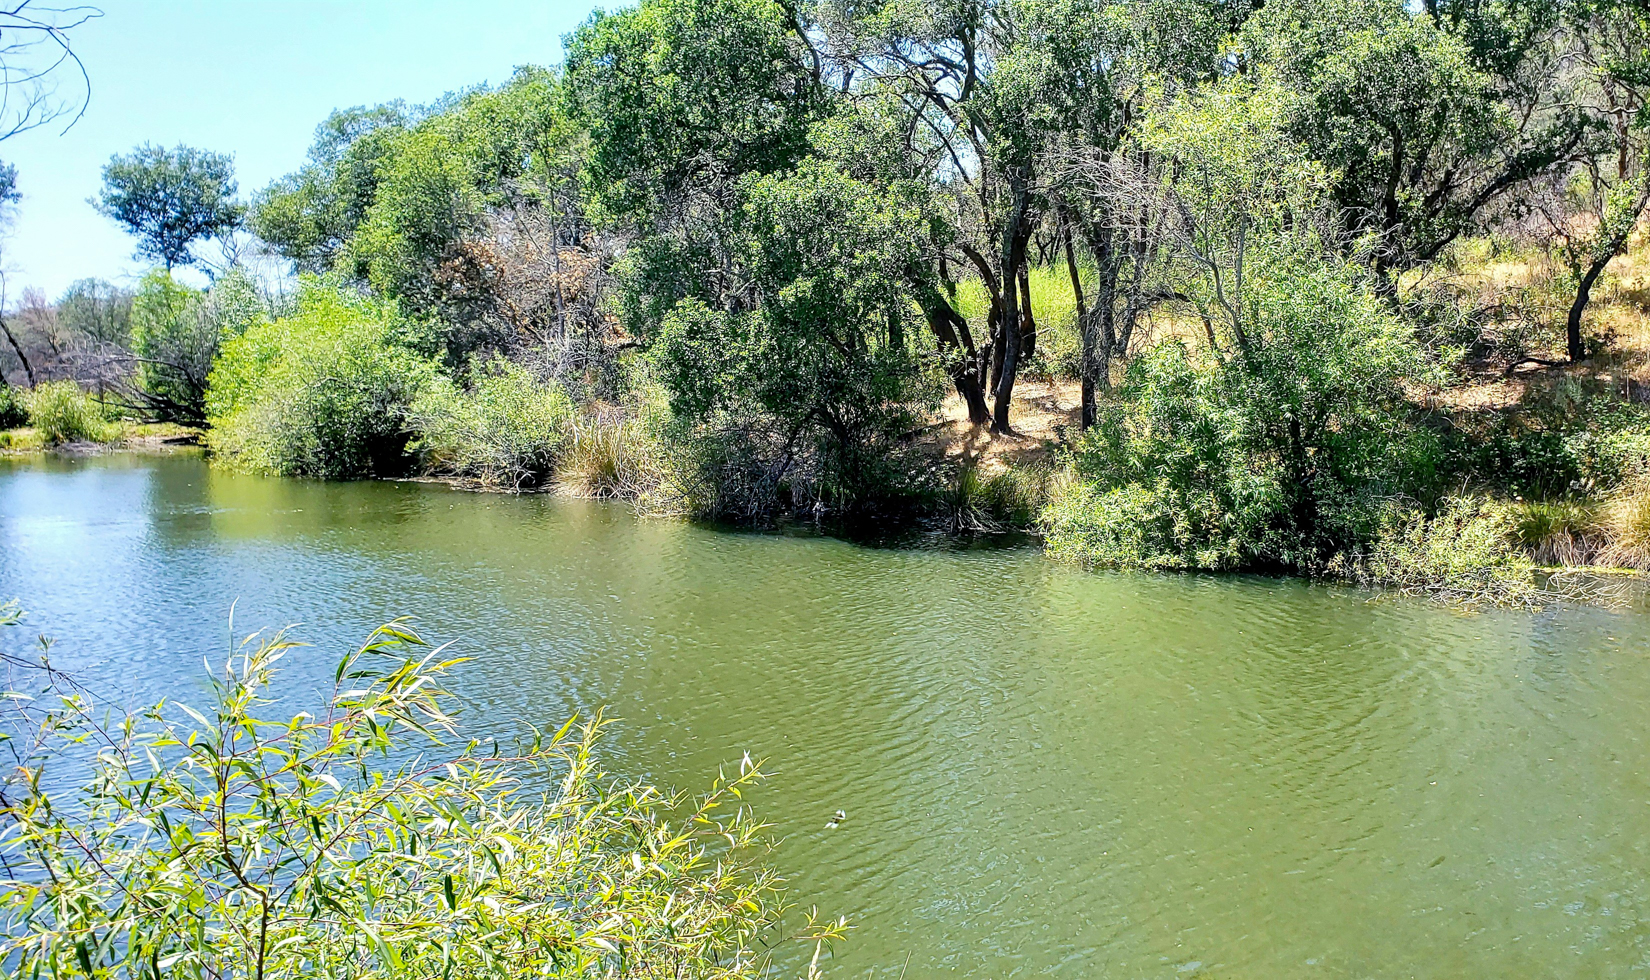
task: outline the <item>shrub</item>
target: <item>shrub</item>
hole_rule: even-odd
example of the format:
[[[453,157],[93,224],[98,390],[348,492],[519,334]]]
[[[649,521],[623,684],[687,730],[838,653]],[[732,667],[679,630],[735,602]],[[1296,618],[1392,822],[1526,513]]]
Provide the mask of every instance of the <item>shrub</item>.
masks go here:
[[[49,445],[73,442],[102,442],[111,439],[109,428],[104,422],[102,408],[72,381],[63,380],[43,383],[30,390],[25,398],[30,421]]]
[[[406,410],[435,374],[433,364],[410,347],[419,330],[400,316],[394,305],[354,296],[314,279],[304,284],[294,316],[258,323],[225,345],[212,372],[207,408],[212,429],[208,441],[213,450],[237,464],[256,471],[332,479],[345,479],[405,472],[409,461]]]
[[[565,391],[558,384],[542,382],[525,369],[501,359],[485,367],[478,365],[472,372],[472,386],[466,391],[445,377],[437,377],[413,401],[408,418],[418,437],[415,448],[432,471],[476,479],[485,485],[520,491],[548,483],[572,429],[573,407]]]
[[[1516,518],[1507,508],[1480,499],[1460,498],[1448,500],[1430,517],[1417,508],[1388,504],[1373,542],[1360,553],[1338,558],[1336,571],[1361,583],[1461,600],[1506,603],[1534,602],[1537,597],[1531,560],[1515,547]]]
[[[28,421],[28,412],[22,394],[9,384],[0,381],[0,430],[15,428],[26,425]]]
[[[1192,351],[1177,339],[1163,343],[1131,362],[1118,395],[1071,453],[1076,484],[1062,492],[1044,517],[1051,551],[1099,563],[1167,568],[1271,568],[1318,575],[1334,557],[1372,541],[1386,500],[1400,496],[1426,500],[1436,496],[1442,458],[1437,437],[1417,424],[1405,387],[1430,385],[1433,376],[1410,331],[1372,296],[1358,273],[1348,267],[1256,255],[1246,301],[1247,338],[1224,356]]]
[[[455,730],[448,698],[436,685],[450,665],[405,626],[391,623],[338,663],[336,688],[322,709],[276,723],[265,720],[279,661],[294,645],[283,636],[247,639],[211,683],[212,702],[204,712],[166,704],[109,725],[78,693],[46,681],[40,711],[26,698],[9,702],[22,761],[0,794],[0,822],[8,847],[7,876],[0,884],[0,958],[14,975],[64,978],[257,976],[269,980],[380,977],[528,977],[749,978],[767,976],[783,903],[780,878],[761,862],[767,841],[741,796],[762,774],[748,759],[696,799],[667,794],[647,784],[611,778],[594,756],[604,724],[600,717],[514,747],[475,742],[454,751],[440,741]],[[80,792],[60,792],[56,768],[89,742],[98,748]],[[819,924],[809,917],[796,933],[817,944],[841,935],[843,923]]]

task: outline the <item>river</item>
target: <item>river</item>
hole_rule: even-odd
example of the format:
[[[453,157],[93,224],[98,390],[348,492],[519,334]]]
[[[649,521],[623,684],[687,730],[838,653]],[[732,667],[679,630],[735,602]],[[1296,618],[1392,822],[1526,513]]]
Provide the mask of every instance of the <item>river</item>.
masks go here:
[[[3,642],[49,633],[56,661],[121,701],[199,697],[201,663],[227,651],[231,602],[237,632],[292,623],[313,646],[295,655],[286,680],[318,691],[341,650],[382,620],[407,615],[472,659],[455,678],[470,733],[507,733],[604,706],[621,720],[606,750],[607,767],[689,790],[747,751],[776,774],[754,800],[785,840],[775,853],[796,901],[856,924],[826,968],[829,977],[1503,977],[1640,977],[1650,973],[1650,614],[1589,609],[1477,612],[1282,579],[1087,573],[1044,560],[1034,548],[869,547],[821,537],[744,534],[637,517],[620,504],[469,494],[420,483],[326,484],[226,474],[197,457],[0,460],[0,597],[19,597],[30,619]]]

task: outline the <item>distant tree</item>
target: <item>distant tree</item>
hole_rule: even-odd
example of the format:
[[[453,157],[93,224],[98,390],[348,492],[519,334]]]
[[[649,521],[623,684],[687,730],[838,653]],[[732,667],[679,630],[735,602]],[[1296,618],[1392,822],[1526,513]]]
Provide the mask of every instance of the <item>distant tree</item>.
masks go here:
[[[93,202],[100,212],[117,221],[139,239],[138,255],[161,261],[168,270],[197,261],[190,248],[201,239],[226,236],[241,226],[245,208],[234,201],[237,189],[231,156],[180,145],[171,150],[146,144],[126,156],[115,155],[103,169],[104,188]]]
[[[127,345],[130,341],[133,296],[131,292],[99,279],[90,278],[79,280],[70,285],[57,303],[58,317],[67,331],[78,338],[96,344]]]

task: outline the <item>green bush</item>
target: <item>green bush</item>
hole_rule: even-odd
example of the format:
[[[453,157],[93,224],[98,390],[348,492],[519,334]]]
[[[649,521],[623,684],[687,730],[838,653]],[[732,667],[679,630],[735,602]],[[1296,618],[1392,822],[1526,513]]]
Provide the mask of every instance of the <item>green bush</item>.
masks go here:
[[[43,383],[30,390],[24,397],[30,421],[49,445],[73,442],[103,442],[111,438],[111,433],[103,418],[102,407],[71,381],[64,380]]]
[[[749,760],[693,798],[610,776],[596,762],[601,717],[511,746],[456,740],[450,698],[436,686],[450,666],[403,625],[391,623],[337,665],[338,686],[317,710],[270,722],[276,666],[294,644],[282,636],[249,638],[211,680],[205,712],[169,703],[111,723],[47,665],[9,657],[12,680],[38,675],[43,698],[10,698],[4,716],[20,761],[0,785],[0,831],[7,843],[7,873],[0,885],[0,955],[10,975],[80,980],[161,976],[323,980],[389,977],[741,980],[772,976],[772,945],[798,941],[814,947],[841,936],[845,925],[785,914],[781,879],[764,862],[770,842],[742,799],[762,774]],[[57,776],[62,765],[92,769],[78,793]],[[0,605],[0,624],[15,622],[14,611]]]
[[[1462,600],[1510,603],[1533,601],[1537,595],[1532,576],[1533,562],[1515,546],[1518,522],[1509,508],[1480,499],[1458,498],[1447,500],[1430,516],[1416,508],[1391,504],[1384,510],[1375,539],[1358,553],[1340,557],[1334,570],[1361,583]]]
[[[207,401],[211,448],[224,457],[251,470],[334,480],[403,473],[410,463],[406,410],[436,374],[432,363],[411,348],[420,331],[398,314],[394,305],[365,299],[314,279],[305,282],[294,316],[258,323],[224,346],[213,369]]]
[[[549,481],[572,429],[574,408],[565,391],[555,382],[543,382],[521,366],[500,359],[489,365],[473,368],[471,388],[464,390],[445,377],[437,377],[413,401],[408,418],[419,439],[414,447],[431,471],[475,479],[486,485],[519,491],[541,486]]]
[[[17,389],[6,383],[0,382],[0,430],[15,428],[26,425],[28,421],[28,413],[22,393]]]
[[[1050,551],[1096,563],[1164,568],[1257,568],[1319,574],[1335,556],[1372,541],[1388,498],[1435,499],[1442,471],[1437,437],[1418,425],[1404,389],[1433,380],[1410,331],[1371,295],[1357,272],[1345,267],[1257,255],[1247,296],[1247,339],[1223,359],[1170,340],[1132,361],[1118,394],[1071,454],[1075,482],[1059,494],[1044,516]]]

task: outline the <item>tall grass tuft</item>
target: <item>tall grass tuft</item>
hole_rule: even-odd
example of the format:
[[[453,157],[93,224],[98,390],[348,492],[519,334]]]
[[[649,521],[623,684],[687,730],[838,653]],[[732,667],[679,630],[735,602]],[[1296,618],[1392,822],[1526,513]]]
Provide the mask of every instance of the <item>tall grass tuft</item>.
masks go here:
[[[1604,541],[1597,560],[1598,564],[1642,570],[1650,569],[1650,481],[1641,479],[1624,487],[1608,498],[1600,509],[1598,522]]]
[[[1041,466],[1012,466],[983,475],[978,461],[970,457],[963,460],[959,466],[950,493],[951,526],[954,530],[989,533],[1031,530],[1036,524],[1040,514],[1049,501],[1053,480],[1050,470]]]
[[[564,489],[579,496],[638,500],[654,492],[661,483],[656,446],[639,423],[633,420],[597,416],[576,424],[558,470],[557,480]]]
[[[104,421],[102,407],[71,381],[63,380],[43,383],[30,390],[24,398],[30,421],[47,444],[54,445],[77,442],[106,442],[113,438],[114,432]]]

